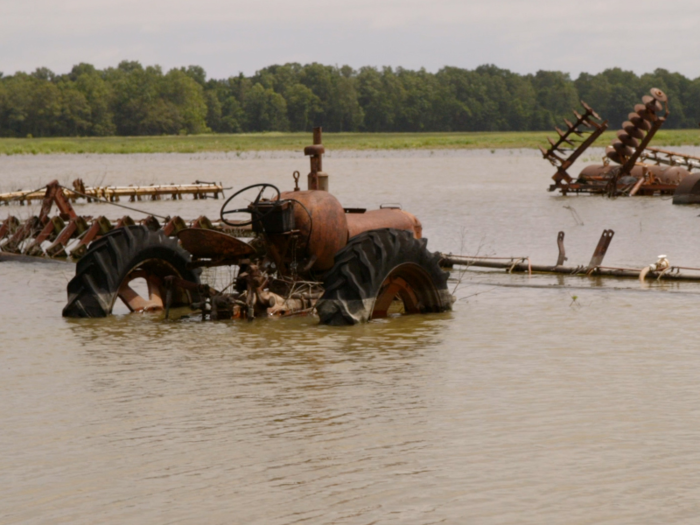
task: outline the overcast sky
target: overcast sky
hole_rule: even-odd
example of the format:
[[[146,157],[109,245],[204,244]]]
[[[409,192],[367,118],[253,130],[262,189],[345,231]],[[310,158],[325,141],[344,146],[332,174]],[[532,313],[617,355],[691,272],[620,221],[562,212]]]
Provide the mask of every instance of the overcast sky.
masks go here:
[[[58,73],[68,72],[73,65],[84,61],[103,69],[126,59],[168,68],[194,64],[203,66],[210,77],[223,78],[243,72],[248,75],[265,66],[289,62],[384,66],[426,69],[433,72],[446,65],[471,69],[486,62],[524,74],[542,69],[567,71],[575,78],[581,71],[596,73],[613,66],[644,73],[662,67],[695,78],[700,76],[700,0],[639,1],[491,0],[195,0],[0,0],[0,71],[9,74],[45,66]]]

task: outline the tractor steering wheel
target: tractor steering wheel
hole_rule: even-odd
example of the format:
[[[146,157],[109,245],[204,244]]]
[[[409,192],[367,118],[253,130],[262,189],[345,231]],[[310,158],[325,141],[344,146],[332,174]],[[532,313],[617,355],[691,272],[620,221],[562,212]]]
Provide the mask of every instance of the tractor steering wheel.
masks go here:
[[[267,201],[280,201],[280,190],[274,185],[268,183],[252,184],[244,188],[235,193],[228,198],[221,208],[220,215],[222,222],[230,226],[242,227],[250,225],[261,220],[274,211],[274,208],[271,207],[269,211],[262,213],[259,212],[259,205],[265,189],[269,187],[277,194],[273,199],[264,199]],[[255,198],[246,208],[226,209],[227,205],[240,195],[254,188],[260,188]],[[250,213],[253,218],[249,221],[245,222],[229,222],[224,216],[236,213]]]

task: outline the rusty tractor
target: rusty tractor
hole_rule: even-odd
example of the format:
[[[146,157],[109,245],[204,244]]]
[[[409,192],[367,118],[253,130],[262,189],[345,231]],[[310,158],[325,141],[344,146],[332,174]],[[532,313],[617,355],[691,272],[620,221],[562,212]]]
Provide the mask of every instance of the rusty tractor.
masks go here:
[[[311,162],[307,191],[299,189],[299,172],[294,173],[295,189],[283,192],[273,185],[265,183],[248,186],[230,196],[221,208],[221,221],[236,231],[250,226],[255,236],[248,244],[225,231],[203,228],[182,228],[173,235],[141,225],[129,225],[109,232],[93,242],[77,263],[75,276],[68,284],[68,301],[63,311],[64,317],[103,317],[111,314],[118,299],[133,312],[164,311],[167,319],[174,308],[188,307],[201,313],[202,318],[212,320],[300,315],[316,312],[323,324],[347,325],[392,315],[447,311],[454,301],[447,288],[448,273],[440,269],[440,254],[428,252],[420,221],[415,216],[398,208],[382,208],[375,210],[345,208],[328,190],[328,176],[322,169],[321,128],[314,128],[314,145],[304,148]],[[199,281],[202,268],[232,267],[230,282],[220,290]],[[139,279],[141,292],[134,284]]]

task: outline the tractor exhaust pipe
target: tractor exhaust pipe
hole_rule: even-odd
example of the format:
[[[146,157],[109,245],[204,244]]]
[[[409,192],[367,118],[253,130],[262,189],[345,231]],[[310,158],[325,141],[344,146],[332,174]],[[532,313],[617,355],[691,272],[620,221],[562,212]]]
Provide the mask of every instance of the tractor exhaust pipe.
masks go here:
[[[322,171],[322,156],[325,151],[322,141],[322,127],[315,127],[313,130],[313,145],[304,148],[304,154],[310,157],[310,166],[311,170],[308,176],[308,190],[317,190],[328,191],[328,174]]]

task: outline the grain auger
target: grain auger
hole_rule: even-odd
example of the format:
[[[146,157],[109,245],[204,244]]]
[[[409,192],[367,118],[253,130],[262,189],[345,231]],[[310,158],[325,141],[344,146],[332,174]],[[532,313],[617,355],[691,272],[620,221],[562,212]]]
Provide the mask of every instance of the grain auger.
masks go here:
[[[575,110],[573,112],[577,120],[573,123],[564,119],[567,128],[565,132],[558,127],[554,127],[560,137],[556,142],[547,136],[550,145],[549,149],[540,148],[544,158],[557,168],[557,172],[551,178],[556,182],[550,186],[549,192],[559,188],[566,194],[566,188],[574,179],[566,172],[576,160],[607,128],[608,122],[603,120],[594,110],[583,101],[580,102],[584,109],[583,115]],[[569,153],[560,148],[565,144],[573,148]],[[589,135],[577,145],[577,138],[582,139],[585,134]],[[582,127],[588,128],[589,131],[583,130]]]

